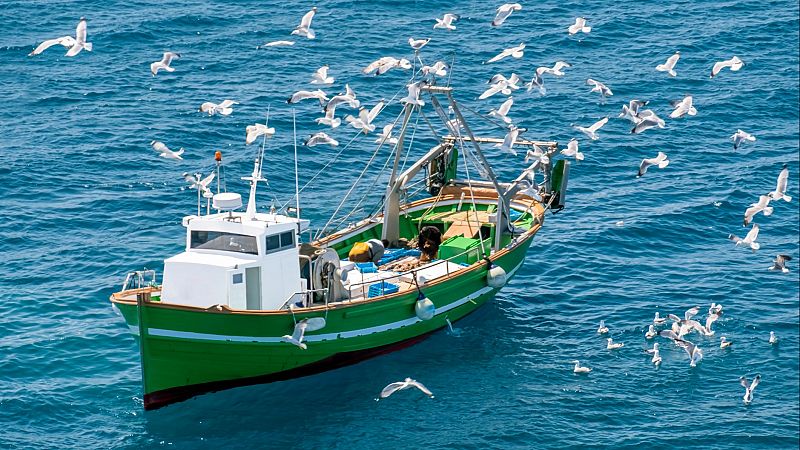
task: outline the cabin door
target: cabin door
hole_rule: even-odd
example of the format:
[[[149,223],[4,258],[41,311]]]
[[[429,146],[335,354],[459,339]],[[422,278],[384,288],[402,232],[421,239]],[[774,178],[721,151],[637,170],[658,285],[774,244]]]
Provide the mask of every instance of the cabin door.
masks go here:
[[[248,310],[261,310],[261,267],[251,267],[246,269],[245,279],[246,281],[246,305]]]

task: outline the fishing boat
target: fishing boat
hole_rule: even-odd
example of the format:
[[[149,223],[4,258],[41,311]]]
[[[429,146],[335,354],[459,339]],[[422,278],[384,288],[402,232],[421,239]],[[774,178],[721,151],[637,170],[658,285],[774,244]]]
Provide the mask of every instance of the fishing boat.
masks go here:
[[[129,272],[121,291],[111,294],[112,307],[121,314],[139,344],[145,409],[153,409],[201,394],[238,386],[286,380],[334,369],[409,346],[463,318],[491,299],[521,269],[534,236],[544,224],[545,211],[563,209],[569,170],[568,161],[558,159],[556,142],[515,139],[516,148],[538,149],[540,157],[518,177],[508,182],[498,181],[481,145],[502,146],[503,138],[474,136],[450,87],[430,84],[418,85],[425,100],[405,102],[396,122],[402,124],[386,167],[392,168],[379,210],[360,221],[311,239],[301,239],[310,228],[309,220],[300,218],[300,208],[257,212],[256,189],[262,179],[263,146],[249,178],[250,190],[246,208],[237,192],[219,192],[210,196],[205,215],[201,215],[199,186],[197,214],[183,217],[186,238],[185,251],[165,259],[161,283],[153,270]],[[433,109],[446,131],[434,135],[439,143],[405,168],[400,166],[411,116],[424,110],[423,103]],[[421,177],[422,195],[411,198],[409,185]]]

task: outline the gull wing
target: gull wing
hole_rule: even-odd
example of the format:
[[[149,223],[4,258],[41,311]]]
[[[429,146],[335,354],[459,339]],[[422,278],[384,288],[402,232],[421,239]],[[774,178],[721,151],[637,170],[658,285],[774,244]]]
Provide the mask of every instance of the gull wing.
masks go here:
[[[604,117],[589,127],[588,130],[595,132],[605,125],[608,121],[608,117]]]
[[[750,393],[751,392],[757,387],[760,382],[761,376],[759,375],[757,375],[753,380],[749,388]]]
[[[306,29],[310,28],[313,18],[316,12],[316,8],[313,8],[309,11],[302,17],[300,25],[301,28],[306,28]]]
[[[382,100],[381,100],[369,111],[368,116],[368,122],[366,123],[371,123],[377,116],[380,112],[384,105],[384,101]]]
[[[409,386],[413,386],[417,388],[428,396],[433,398],[433,393],[429,390],[421,383],[415,380],[413,380],[409,382]]]
[[[64,36],[64,37],[46,40],[37,46],[28,56],[33,56],[37,55],[41,53],[45,50],[55,45],[60,44],[66,47],[72,47],[75,43],[75,39],[70,36]]]
[[[748,242],[754,242],[757,238],[759,232],[759,228],[758,224],[753,224],[752,228],[751,229],[747,234],[744,240]]]
[[[699,313],[699,307],[697,306],[692,308],[691,308],[686,311],[684,316],[686,321],[690,320],[693,317]]]
[[[406,385],[406,382],[393,382],[388,385],[382,390],[380,394],[380,398],[386,398],[401,389]]]

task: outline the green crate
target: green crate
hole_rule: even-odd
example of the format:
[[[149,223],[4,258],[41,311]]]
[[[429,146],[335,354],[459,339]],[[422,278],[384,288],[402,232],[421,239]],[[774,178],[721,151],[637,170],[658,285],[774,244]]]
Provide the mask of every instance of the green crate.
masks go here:
[[[468,238],[461,236],[454,236],[444,241],[439,248],[439,259],[446,259],[454,263],[459,263],[472,264],[481,258],[481,244],[478,239]]]

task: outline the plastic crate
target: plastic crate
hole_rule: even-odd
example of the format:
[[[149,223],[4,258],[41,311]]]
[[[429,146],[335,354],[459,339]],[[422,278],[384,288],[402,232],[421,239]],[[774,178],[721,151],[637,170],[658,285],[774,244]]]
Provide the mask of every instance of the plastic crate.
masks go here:
[[[377,266],[372,262],[368,262],[366,263],[355,263],[355,265],[358,271],[362,273],[377,273],[378,271]]]
[[[390,294],[395,293],[399,291],[399,286],[394,284],[383,281],[373,284],[369,286],[368,294],[368,298],[378,297],[378,296]]]
[[[439,248],[439,259],[446,259],[456,264],[461,263],[471,264],[481,258],[481,250],[480,241],[476,239],[468,238],[461,236],[454,236],[443,242]]]

